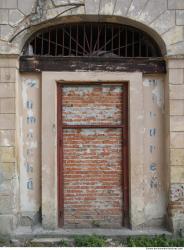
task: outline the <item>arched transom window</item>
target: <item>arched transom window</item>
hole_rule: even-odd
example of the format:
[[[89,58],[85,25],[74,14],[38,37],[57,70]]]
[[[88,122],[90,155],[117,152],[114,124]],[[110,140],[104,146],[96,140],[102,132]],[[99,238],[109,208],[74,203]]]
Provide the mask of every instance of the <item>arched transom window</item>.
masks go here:
[[[148,35],[142,31],[132,27],[118,24],[98,23],[92,22],[94,23],[83,23],[63,24],[58,26],[45,29],[34,34],[26,44],[23,50],[23,55],[34,56],[50,56],[73,57],[121,57],[160,57],[162,56],[159,48],[155,41]]]

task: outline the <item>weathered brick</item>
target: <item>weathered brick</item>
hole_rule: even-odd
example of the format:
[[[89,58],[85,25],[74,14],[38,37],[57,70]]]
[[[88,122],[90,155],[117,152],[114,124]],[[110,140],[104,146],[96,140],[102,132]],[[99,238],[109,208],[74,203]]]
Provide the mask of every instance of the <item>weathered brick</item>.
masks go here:
[[[180,184],[181,183],[171,183],[170,188],[170,198],[171,204],[176,201],[180,201],[180,200],[184,199],[184,183]]]
[[[11,214],[13,209],[12,208],[12,197],[7,195],[0,195],[0,201],[1,199],[0,206],[0,214],[5,214],[3,215],[10,214]]]
[[[6,235],[6,236],[10,234],[11,233],[12,233],[14,226],[15,228],[14,223],[14,216],[12,215],[0,215],[0,225],[4,225],[1,228],[1,233],[2,235]]]
[[[15,176],[15,164],[13,163],[0,163],[0,174],[2,178],[1,177],[1,181],[2,179],[7,180],[9,180]]]
[[[116,227],[121,227],[122,219],[122,198],[121,177],[122,179],[121,154],[122,149],[121,142],[121,129],[99,129],[64,129],[64,195],[65,199],[64,206],[64,219],[65,226],[72,227],[93,227],[98,224],[101,227],[107,226]],[[118,124],[121,119],[122,97],[122,88],[117,86],[105,87],[97,87],[92,86],[88,87],[66,87],[63,91],[63,122],[66,124],[103,124],[105,123]]]
[[[0,114],[0,129],[15,129],[15,115],[13,114]]]
[[[184,166],[184,149],[170,149],[170,165],[180,166]]]
[[[35,3],[35,0],[27,0],[21,1],[23,0],[18,0],[18,8],[23,14],[27,15],[31,13]]]
[[[181,55],[181,51],[183,51],[184,43],[184,41],[179,41],[173,44],[167,45],[167,54],[168,56],[172,56],[179,55],[177,56]],[[177,68],[176,65],[175,68]],[[177,27],[179,27],[178,25]]]
[[[0,113],[8,113],[6,114],[11,113],[15,113],[15,98],[1,98],[0,101]]]
[[[184,1],[182,0],[168,0],[168,8],[171,9],[184,9]]]
[[[15,162],[15,148],[13,147],[0,147],[0,162],[2,163],[6,163],[6,162],[8,163]]]
[[[10,195],[13,190],[12,189],[12,180],[10,179],[4,179],[3,173],[0,172],[0,195],[4,194],[9,195]]]
[[[71,10],[71,15],[84,15],[85,13],[85,7],[83,6],[81,6],[77,8]]]
[[[15,83],[0,83],[0,98],[15,97]]]
[[[184,132],[184,116],[171,116],[170,119],[170,130],[175,132],[179,131],[180,132]]]
[[[0,24],[8,24],[8,10],[4,9],[0,9]]]
[[[13,68],[18,68],[19,64],[19,60],[17,56],[14,57],[16,58],[12,58],[12,55],[9,59],[6,55],[6,57],[0,55],[0,68],[4,68],[8,67]]]
[[[144,7],[147,2],[147,0],[133,0],[128,11],[128,12],[127,16],[132,17],[134,19],[138,18],[142,11]]]
[[[145,7],[139,17],[139,21],[140,20],[144,22],[146,22],[146,24],[148,24],[152,22],[154,20],[162,13],[167,10],[167,1],[165,0],[156,0],[152,1],[148,1],[148,2],[145,6]]]
[[[183,27],[181,26],[173,26],[173,28],[172,28],[162,35],[162,37],[167,45],[170,45],[184,41],[183,40]]]
[[[179,99],[181,100],[182,99],[183,101],[184,97],[184,85],[171,85],[169,86],[170,92],[170,99],[176,99],[180,100]]]
[[[0,130],[0,146],[14,146],[15,144],[15,131],[13,130]]]
[[[1,0],[0,3],[0,8],[8,8],[6,9],[13,8],[17,8],[17,0]]]
[[[176,24],[179,25],[184,25],[184,10],[177,10],[176,13]]]
[[[161,34],[167,31],[174,26],[175,26],[175,11],[173,10],[167,10],[156,19],[152,22],[150,26],[154,29],[160,34]]]
[[[14,68],[0,68],[0,81],[1,83],[10,82],[15,82],[16,80],[16,69]]]
[[[126,16],[127,13],[129,9],[131,2],[131,0],[117,0],[114,11],[114,15],[125,16]]]
[[[184,100],[170,100],[170,115],[184,115]]]
[[[169,83],[172,84],[184,84],[184,74],[183,69],[170,69],[169,72]]]
[[[12,35],[14,30],[13,27],[12,27],[9,25],[3,24],[5,25],[0,25],[0,37],[3,41],[4,40],[8,41],[11,36]]]
[[[184,60],[182,59],[171,59],[169,60],[168,61],[168,68],[171,69],[184,69]]]
[[[59,16],[63,16],[59,13],[61,13],[68,9],[68,6],[62,6],[64,7],[60,7],[49,9],[47,11],[47,19],[53,18],[54,17],[59,14],[61,15]],[[71,11],[68,11],[67,13],[66,11],[64,15],[66,16],[67,15],[71,15]]]
[[[22,19],[23,21],[24,16],[20,11],[16,9],[17,10],[9,10],[9,24],[13,26],[13,25],[17,25]]]
[[[184,165],[182,166],[171,166],[171,183],[184,183]]]
[[[100,0],[85,0],[85,6],[86,14],[98,14],[100,6]]]
[[[170,135],[170,142],[171,148],[184,148],[184,132],[171,132]]]
[[[84,4],[85,0],[53,0],[54,4],[57,6],[61,5],[74,4]]]
[[[115,1],[113,0],[101,0],[99,14],[106,15],[112,15],[114,10],[115,5]]]

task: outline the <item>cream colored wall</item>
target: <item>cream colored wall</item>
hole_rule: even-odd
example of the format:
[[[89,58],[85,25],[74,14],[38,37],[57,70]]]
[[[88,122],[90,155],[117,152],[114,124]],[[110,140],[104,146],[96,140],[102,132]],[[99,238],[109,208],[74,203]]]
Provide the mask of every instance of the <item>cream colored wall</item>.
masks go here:
[[[164,143],[164,129],[165,107],[165,98],[164,87],[165,85],[164,76],[153,76],[143,76],[143,88],[144,110],[144,126],[145,130],[144,139],[144,173],[143,177],[144,181],[144,202],[145,204],[144,209],[146,220],[146,224],[151,225],[158,225],[162,223],[165,224],[166,222],[166,208],[167,204],[166,189],[166,181],[165,176],[168,170],[165,164]]]
[[[41,81],[40,74],[31,74],[21,74],[20,79],[18,90],[19,110],[19,115],[18,119],[19,127],[18,133],[19,141],[19,155],[20,177],[20,213],[21,217],[20,222],[21,225],[31,225],[38,222],[38,220],[41,215],[38,210],[41,210]]]
[[[17,216],[19,209],[19,193],[18,184],[19,180],[18,177],[19,167],[17,163],[17,156],[18,152],[16,132],[16,106],[17,98],[16,94],[17,90],[18,70],[18,57],[8,58],[2,55],[0,58],[0,233],[5,234],[10,233],[14,229],[17,222]]]
[[[167,157],[169,169],[170,169],[168,181],[169,185],[169,205],[168,209],[170,217],[170,221],[172,229],[176,232],[180,232],[184,231],[184,59],[181,58],[175,59],[170,58],[168,61],[167,94],[168,113],[167,114],[167,135],[168,155]]]

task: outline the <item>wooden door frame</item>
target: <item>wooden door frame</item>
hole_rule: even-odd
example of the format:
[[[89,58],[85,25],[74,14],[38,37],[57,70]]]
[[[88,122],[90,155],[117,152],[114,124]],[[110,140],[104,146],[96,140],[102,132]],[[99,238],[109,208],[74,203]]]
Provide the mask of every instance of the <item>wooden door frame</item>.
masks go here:
[[[123,217],[122,226],[129,227],[129,168],[128,170],[129,163],[128,154],[129,156],[128,147],[128,82],[120,81],[98,81],[94,82],[90,81],[66,81],[68,82],[62,81],[57,81],[57,140],[57,161],[58,183],[58,226],[63,228],[64,224],[64,184],[63,163],[63,159],[64,155],[63,150],[63,129],[72,126],[63,126],[63,115],[62,117],[63,109],[63,89],[64,85],[76,85],[74,86],[83,85],[83,86],[90,85],[99,85],[104,84],[113,85],[120,85],[124,87],[122,105],[122,117],[123,125],[119,126],[115,126],[109,125],[101,126],[97,125],[93,126],[85,126],[85,128],[89,127],[90,128],[122,128],[122,171],[123,175],[122,182],[123,204],[123,212],[122,210]],[[84,126],[79,125],[75,125],[71,128],[83,128]]]

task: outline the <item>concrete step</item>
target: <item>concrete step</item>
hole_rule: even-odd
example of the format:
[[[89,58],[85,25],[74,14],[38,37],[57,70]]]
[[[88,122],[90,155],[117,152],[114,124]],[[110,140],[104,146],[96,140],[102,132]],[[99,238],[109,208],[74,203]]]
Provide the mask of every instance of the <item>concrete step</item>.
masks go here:
[[[12,236],[15,238],[26,238],[30,239],[35,238],[59,238],[57,239],[65,237],[68,238],[78,235],[92,235],[94,234],[108,237],[112,237],[116,238],[117,237],[126,238],[129,236],[150,236],[161,235],[172,236],[172,233],[162,228],[149,228],[142,230],[131,230],[126,228],[118,229],[102,229],[98,228],[86,229],[66,229],[62,228],[54,230],[47,230],[37,226],[33,228],[29,227],[25,228],[25,227],[18,227]]]

